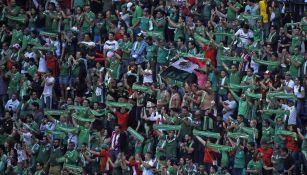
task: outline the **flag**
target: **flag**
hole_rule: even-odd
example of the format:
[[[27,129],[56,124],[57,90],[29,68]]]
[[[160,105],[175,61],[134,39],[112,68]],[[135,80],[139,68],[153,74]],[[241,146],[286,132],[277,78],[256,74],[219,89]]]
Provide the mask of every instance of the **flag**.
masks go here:
[[[174,80],[182,81],[182,82],[188,79],[192,74],[194,70],[202,67],[203,66],[202,62],[195,58],[196,59],[189,57],[187,58],[181,58],[177,61],[172,64],[164,71],[161,74],[162,77],[167,77]]]

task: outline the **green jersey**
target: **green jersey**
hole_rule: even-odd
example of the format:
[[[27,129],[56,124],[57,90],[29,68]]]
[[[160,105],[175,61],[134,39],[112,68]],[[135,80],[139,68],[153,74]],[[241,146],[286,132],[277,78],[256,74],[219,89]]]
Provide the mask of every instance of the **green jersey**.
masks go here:
[[[91,21],[92,23],[95,18],[95,14],[91,11],[88,12],[84,14],[85,16],[89,21],[85,20],[84,20],[82,25],[80,29],[81,32],[84,33],[89,33],[93,32],[91,30],[92,25],[91,27]]]

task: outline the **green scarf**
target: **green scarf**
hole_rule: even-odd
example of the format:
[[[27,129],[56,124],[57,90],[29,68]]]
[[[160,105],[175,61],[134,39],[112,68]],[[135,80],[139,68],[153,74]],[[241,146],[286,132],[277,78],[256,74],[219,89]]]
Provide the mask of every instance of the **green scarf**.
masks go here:
[[[26,18],[22,16],[16,16],[6,15],[7,18],[11,20],[19,22],[25,24],[26,22]]]
[[[237,140],[239,138],[249,139],[248,138],[249,136],[247,134],[239,132],[234,132],[236,133],[231,132],[227,132],[227,137]]]
[[[262,94],[256,94],[249,91],[245,91],[244,95],[245,93],[245,97],[246,96],[251,98],[260,99],[262,98]]]
[[[144,142],[144,137],[135,130],[132,128],[130,127],[129,126],[127,131],[137,139],[142,142]]]
[[[226,61],[232,61],[243,62],[243,58],[239,57],[224,56],[223,56],[222,55],[221,60]]]
[[[220,133],[212,132],[205,131],[201,131],[194,129],[193,131],[193,135],[198,136],[205,136],[206,137],[218,139],[220,137]]]
[[[110,107],[125,108],[130,110],[133,106],[132,104],[123,102],[116,102],[110,101],[106,101],[106,106],[109,107]]]
[[[54,33],[41,31],[39,34],[39,35],[43,36],[52,37],[56,37],[59,35],[56,33]]]
[[[139,85],[135,83],[134,83],[132,87],[133,90],[138,91],[145,92],[151,95],[152,95],[153,92],[150,87],[146,86]]]
[[[181,125],[170,125],[160,124],[162,125],[158,124],[154,124],[153,127],[154,129],[159,130],[159,129],[168,131],[172,131],[181,130]]]
[[[254,58],[253,60],[255,60],[253,61],[259,64],[270,66],[274,66],[275,67],[279,65],[281,63],[278,61],[270,61],[262,60]]]

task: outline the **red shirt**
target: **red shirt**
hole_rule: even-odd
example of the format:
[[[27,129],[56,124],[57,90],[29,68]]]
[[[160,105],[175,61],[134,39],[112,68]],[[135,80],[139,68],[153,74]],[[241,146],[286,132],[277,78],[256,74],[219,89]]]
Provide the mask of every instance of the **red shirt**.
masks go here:
[[[100,153],[101,160],[100,161],[100,169],[101,171],[105,171],[106,168],[106,164],[108,159],[109,154],[108,151],[104,150],[103,149]]]
[[[204,161],[203,159],[204,163],[207,163],[212,164],[213,162],[213,152],[211,151],[212,150],[206,147],[204,147]]]
[[[286,136],[286,147],[287,147],[289,151],[298,151],[298,147],[294,139],[292,139],[294,138],[290,136]]]
[[[264,149],[262,148],[258,148],[257,150],[258,152],[264,154],[260,157],[261,159],[264,163],[266,166],[270,167],[272,166],[271,157],[273,153],[273,149],[271,148]]]
[[[131,160],[128,165],[131,167],[131,173],[129,174],[133,175],[134,169],[136,171],[136,175],[142,175],[142,170],[141,170],[137,167],[141,167],[142,162],[141,164],[141,162],[137,162],[136,160]]]
[[[127,128],[128,114],[128,112],[123,113],[117,112],[115,112],[115,116],[117,117],[117,124],[121,126],[122,130],[125,130],[126,132]]]
[[[114,39],[117,41],[121,39],[123,39],[123,35],[119,32],[115,34]]]
[[[210,59],[212,64],[215,66],[216,66],[216,50],[213,48],[209,47],[206,45],[204,46],[205,58],[206,58]],[[206,59],[205,59],[203,64],[206,64]]]

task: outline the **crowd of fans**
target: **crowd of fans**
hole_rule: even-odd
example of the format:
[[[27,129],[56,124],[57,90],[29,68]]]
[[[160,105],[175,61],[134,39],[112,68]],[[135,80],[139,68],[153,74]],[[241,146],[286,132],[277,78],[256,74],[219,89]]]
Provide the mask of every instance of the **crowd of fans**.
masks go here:
[[[306,50],[307,12],[298,20],[293,18],[289,10],[289,4],[281,1],[264,0],[112,0],[110,8],[106,7],[110,1],[96,0],[0,0],[0,50],[0,174],[35,175],[85,174],[122,175],[230,175],[295,175],[304,174],[307,169],[307,99],[304,90],[307,86],[307,55]],[[191,72],[174,71],[172,64],[182,59],[197,63],[198,67]]]

